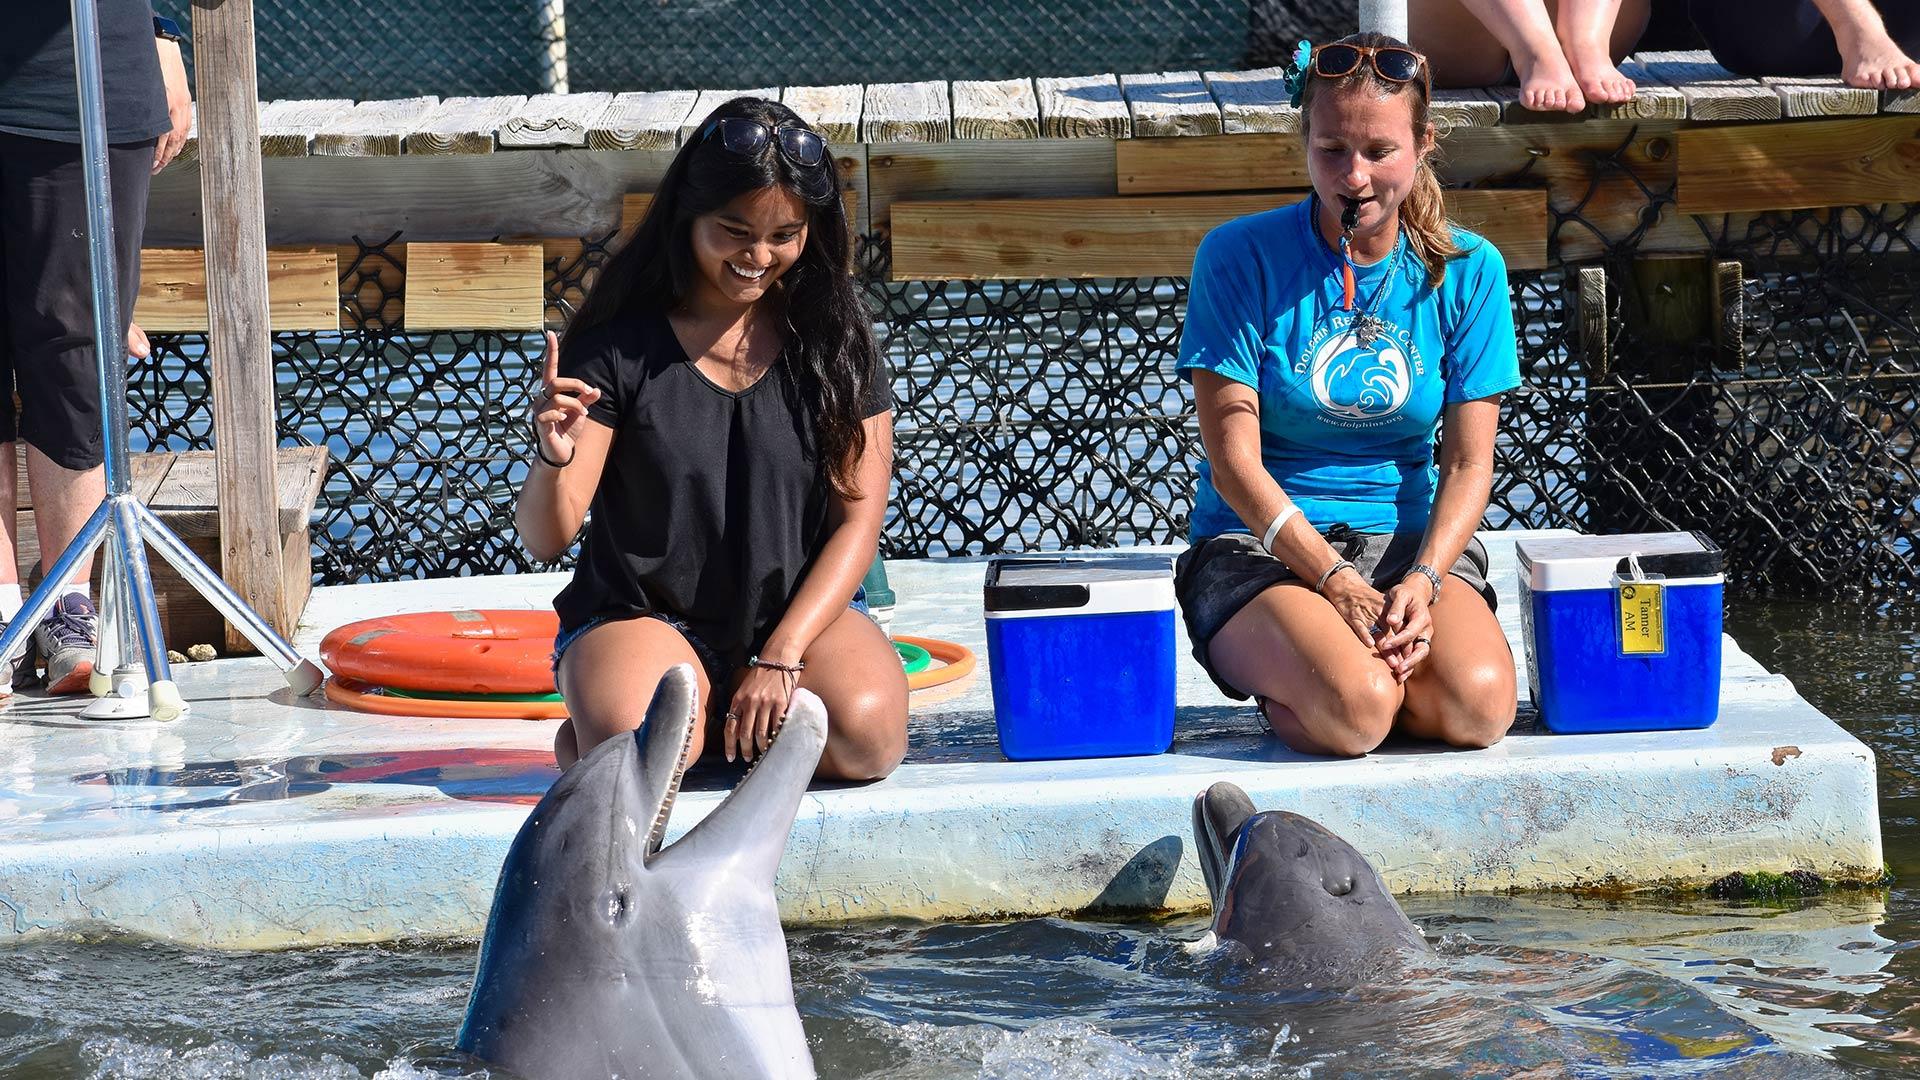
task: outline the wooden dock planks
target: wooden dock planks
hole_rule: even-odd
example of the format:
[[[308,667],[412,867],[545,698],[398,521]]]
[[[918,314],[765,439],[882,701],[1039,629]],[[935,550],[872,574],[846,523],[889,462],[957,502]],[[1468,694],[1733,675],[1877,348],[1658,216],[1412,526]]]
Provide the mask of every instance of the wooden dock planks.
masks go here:
[[[496,134],[498,146],[517,148],[579,147],[586,144],[586,134],[611,105],[614,96],[607,92],[559,94],[549,93],[530,96],[501,124]]]
[[[1678,206],[1683,213],[1698,214],[1879,204],[1920,200],[1920,121],[1902,115],[1780,125],[1748,125],[1680,130]]]
[[[275,101],[261,106],[259,113],[260,150],[263,157],[308,157],[311,140],[320,129],[352,109],[355,103],[345,99],[324,99],[320,100],[287,100]]]
[[[917,142],[925,143],[946,142],[950,135],[951,106],[948,83],[935,81],[870,84],[864,90],[862,121],[863,140],[869,143]]]
[[[958,81],[951,83],[951,132],[954,140],[1023,139],[1039,138],[1040,132],[1039,103],[1032,79],[1011,80]]]
[[[781,101],[820,131],[824,138],[836,148],[854,145],[860,141],[860,123],[864,88],[857,83],[825,86],[786,87],[782,92]]]
[[[407,331],[492,329],[537,330],[544,326],[543,253],[539,243],[412,243],[407,245],[404,324]]]
[[[672,150],[678,145],[678,133],[692,111],[699,96],[696,91],[663,91],[659,92],[629,92],[616,95],[605,111],[587,127],[586,147],[596,150]]]
[[[1138,139],[1115,144],[1116,191],[1122,195],[1296,189],[1310,187],[1303,141],[1298,134],[1197,137],[1176,140]]]
[[[689,113],[682,122],[677,135],[677,144],[682,145],[696,137],[710,115],[715,109],[728,101],[738,97],[754,97],[778,101],[780,91],[772,86],[748,89],[712,89],[700,91]]]
[[[403,141],[407,154],[464,155],[491,153],[496,149],[498,129],[524,104],[526,97],[517,95],[504,97],[460,97],[443,100],[429,111]]]
[[[891,207],[894,280],[1077,278],[1183,276],[1189,272],[1198,242],[1211,229],[1230,219],[1297,202],[1305,193],[1272,192],[1259,194],[897,202]],[[1480,232],[1500,248],[1513,269],[1537,268],[1546,265],[1546,192],[1482,189],[1454,193],[1449,205],[1457,221]]]
[[[1755,80],[1735,76],[1714,62],[1710,53],[1703,51],[1683,52],[1649,52],[1638,54],[1632,59],[1646,74],[1681,93],[1686,101],[1688,118],[1696,120],[1777,120],[1783,116],[1782,98],[1776,92]]]
[[[338,266],[335,251],[315,249],[270,249],[267,253],[267,285],[270,328],[275,331],[339,331],[340,297]],[[209,329],[206,259],[202,249],[144,249],[141,254],[140,288],[135,301],[133,317],[147,332],[203,333]]]
[[[1220,107],[1224,134],[1257,133],[1290,133],[1299,131],[1299,110],[1290,104],[1290,94],[1278,67],[1245,71],[1206,71],[1202,77]]]
[[[364,101],[325,122],[314,134],[310,151],[315,156],[364,157],[388,157],[403,153],[405,138],[439,102],[438,97],[424,96],[404,99]]]
[[[1224,134],[1220,108],[1197,71],[1149,74],[1121,75],[1119,83],[1131,117],[1133,135],[1137,137],[1207,136]]]
[[[1034,80],[1039,106],[1041,134],[1049,138],[1091,138],[1126,139],[1132,135],[1130,116],[1117,79],[1113,74],[1061,78],[1041,78]]]

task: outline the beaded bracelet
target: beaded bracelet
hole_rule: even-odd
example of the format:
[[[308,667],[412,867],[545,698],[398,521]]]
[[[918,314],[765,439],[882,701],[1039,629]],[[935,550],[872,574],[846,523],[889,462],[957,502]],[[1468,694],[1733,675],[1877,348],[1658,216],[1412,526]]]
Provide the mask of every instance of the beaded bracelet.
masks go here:
[[[790,665],[753,655],[748,661],[748,666],[771,669],[794,675],[798,675],[806,666],[804,660],[797,661]]]

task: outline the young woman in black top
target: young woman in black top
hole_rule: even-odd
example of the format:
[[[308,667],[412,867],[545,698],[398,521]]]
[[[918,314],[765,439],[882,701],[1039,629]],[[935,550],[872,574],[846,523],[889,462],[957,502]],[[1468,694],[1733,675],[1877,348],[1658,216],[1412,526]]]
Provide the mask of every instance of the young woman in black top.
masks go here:
[[[565,768],[601,741],[639,727],[661,674],[673,664],[692,663],[712,712],[707,730],[695,729],[691,757],[717,736],[727,759],[753,759],[769,745],[797,685],[821,696],[831,725],[819,776],[868,780],[889,774],[905,753],[907,687],[902,667],[887,637],[864,614],[855,594],[876,553],[891,472],[891,394],[868,314],[850,275],[849,232],[832,159],[821,137],[791,110],[770,101],[739,97],[716,109],[677,154],[635,235],[609,260],[561,342],[549,335],[545,375],[532,409],[537,454],[518,501],[516,521],[527,550],[542,561],[559,556],[588,521],[573,580],[557,598],[556,678],[572,714],[556,736],[555,753]]]

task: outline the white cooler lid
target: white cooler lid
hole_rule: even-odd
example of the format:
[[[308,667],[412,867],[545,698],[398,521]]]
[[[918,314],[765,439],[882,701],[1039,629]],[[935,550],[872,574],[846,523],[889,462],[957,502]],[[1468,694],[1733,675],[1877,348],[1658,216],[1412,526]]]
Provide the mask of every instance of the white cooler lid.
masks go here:
[[[1627,576],[1635,559],[1643,573],[1677,581],[1717,582],[1724,578],[1724,554],[1710,539],[1696,532],[1664,532],[1529,539],[1515,543],[1519,572],[1533,591],[1555,591],[1611,588],[1616,575]]]
[[[984,609],[987,618],[1003,618],[1120,613],[1171,610],[1174,605],[1172,559],[1165,555],[1131,554],[1107,556],[1003,556],[990,561],[985,581]]]

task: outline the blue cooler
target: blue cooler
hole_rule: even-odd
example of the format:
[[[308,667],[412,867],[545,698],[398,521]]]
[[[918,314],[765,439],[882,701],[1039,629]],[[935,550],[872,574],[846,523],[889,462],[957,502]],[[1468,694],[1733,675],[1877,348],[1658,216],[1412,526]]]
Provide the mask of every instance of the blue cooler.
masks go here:
[[[1720,686],[1724,560],[1721,549],[1699,533],[1675,532],[1527,540],[1517,543],[1520,610],[1532,698],[1548,728],[1560,734],[1704,728],[1716,721]]]
[[[990,563],[985,580],[986,633],[994,706],[1001,750],[1011,760],[1102,757],[1163,753],[1171,745],[1175,710],[1174,595],[1171,558],[1154,555],[997,558]]]

